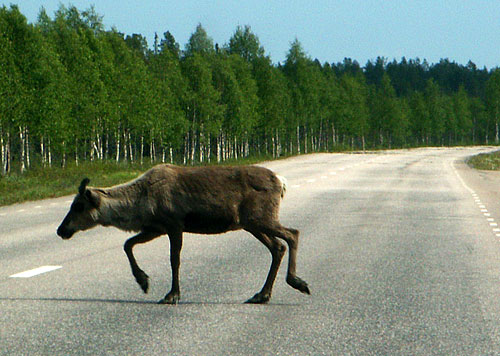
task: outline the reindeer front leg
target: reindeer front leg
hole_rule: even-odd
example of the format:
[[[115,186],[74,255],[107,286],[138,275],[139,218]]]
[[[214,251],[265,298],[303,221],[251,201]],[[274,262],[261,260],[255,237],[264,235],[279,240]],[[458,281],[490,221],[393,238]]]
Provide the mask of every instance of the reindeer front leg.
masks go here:
[[[182,231],[175,231],[168,234],[170,242],[170,257],[172,273],[172,286],[171,290],[163,299],[159,301],[159,304],[177,304],[180,298],[179,274],[180,260],[180,254],[182,247]]]
[[[161,234],[150,232],[141,232],[135,236],[130,238],[125,242],[124,247],[125,252],[129,260],[130,265],[134,276],[137,282],[141,287],[145,293],[149,292],[148,291],[148,276],[138,265],[133,254],[133,247],[137,244],[145,243],[152,240]]]

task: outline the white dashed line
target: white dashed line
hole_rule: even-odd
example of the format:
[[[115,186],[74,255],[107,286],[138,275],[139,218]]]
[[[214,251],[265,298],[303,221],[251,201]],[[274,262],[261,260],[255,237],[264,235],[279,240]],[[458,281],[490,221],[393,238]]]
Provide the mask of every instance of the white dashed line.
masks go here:
[[[316,179],[308,179],[307,181],[308,183],[312,183],[316,182]]]
[[[41,266],[41,267],[11,275],[10,278],[28,278],[41,274],[55,270],[62,268],[62,266]]]
[[[495,220],[488,211],[485,204],[482,203],[477,193],[468,186],[461,177],[455,167],[453,162],[451,166],[457,177],[462,184],[466,190],[470,192],[472,197],[480,210],[487,219],[486,219],[492,229],[492,231],[496,237],[500,237],[500,228],[498,228],[498,223],[494,222]]]

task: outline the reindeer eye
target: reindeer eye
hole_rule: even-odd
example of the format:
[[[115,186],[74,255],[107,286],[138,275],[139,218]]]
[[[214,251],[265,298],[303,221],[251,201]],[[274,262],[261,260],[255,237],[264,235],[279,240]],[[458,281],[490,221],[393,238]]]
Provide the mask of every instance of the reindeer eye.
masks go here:
[[[83,212],[84,208],[84,204],[80,202],[76,202],[73,206],[73,210],[78,213],[79,213]]]

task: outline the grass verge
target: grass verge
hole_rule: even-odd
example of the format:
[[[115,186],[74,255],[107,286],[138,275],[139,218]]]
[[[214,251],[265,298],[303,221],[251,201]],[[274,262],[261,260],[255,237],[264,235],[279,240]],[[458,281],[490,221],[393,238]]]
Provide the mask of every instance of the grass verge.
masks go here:
[[[468,165],[476,169],[481,170],[500,170],[500,151],[498,151],[491,153],[479,154],[470,158],[467,162]]]
[[[13,204],[25,201],[57,197],[66,195],[76,193],[79,184],[83,178],[87,177],[91,179],[91,185],[98,186],[109,186],[121,183],[136,177],[141,173],[149,168],[149,166],[132,165],[101,162],[96,162],[92,163],[81,163],[77,166],[73,164],[65,168],[37,168],[31,169],[23,174],[11,174],[0,178],[0,206]]]
[[[57,167],[45,168],[32,168],[23,174],[16,173],[12,173],[6,176],[0,176],[0,206],[23,202],[63,196],[72,194],[76,194],[79,184],[83,178],[88,177],[91,181],[90,186],[106,187],[122,183],[135,178],[153,166],[149,163],[143,165],[122,163],[118,164],[113,161],[98,161],[96,162],[81,162],[78,166],[73,163],[64,168]],[[223,163],[227,165],[233,165],[254,164],[272,158],[265,156],[238,160],[231,160]]]

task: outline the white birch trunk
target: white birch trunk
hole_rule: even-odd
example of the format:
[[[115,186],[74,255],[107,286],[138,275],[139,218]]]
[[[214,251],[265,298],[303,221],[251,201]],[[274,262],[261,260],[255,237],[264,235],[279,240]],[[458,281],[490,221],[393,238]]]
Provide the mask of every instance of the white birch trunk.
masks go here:
[[[120,140],[121,136],[119,132],[119,130],[116,134],[116,161],[118,164],[120,157]]]
[[[129,131],[128,136],[129,152],[130,162],[133,163],[134,161],[133,150],[131,137],[131,133]]]
[[[140,164],[143,165],[144,149],[144,135],[141,135],[141,140],[140,157]]]
[[[31,165],[30,162],[30,153],[29,136],[29,132],[28,128],[25,128],[26,146],[26,165],[28,169],[29,169]]]
[[[296,130],[297,146],[297,153],[299,154],[301,153],[300,146],[300,128],[298,124]]]
[[[49,167],[52,167],[52,162],[51,145],[51,140],[49,136],[47,150],[48,159],[48,163]]]
[[[26,169],[25,162],[25,139],[24,130],[20,125],[19,127],[20,149],[20,172],[23,173],[24,173]]]

